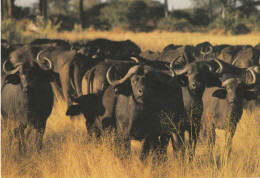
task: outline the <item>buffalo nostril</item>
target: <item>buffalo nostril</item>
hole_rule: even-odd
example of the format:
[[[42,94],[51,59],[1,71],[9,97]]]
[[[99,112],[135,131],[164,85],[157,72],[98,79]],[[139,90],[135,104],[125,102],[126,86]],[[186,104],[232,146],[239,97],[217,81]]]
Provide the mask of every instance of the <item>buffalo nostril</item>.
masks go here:
[[[192,88],[195,89],[196,89],[196,85],[194,84],[192,84]]]

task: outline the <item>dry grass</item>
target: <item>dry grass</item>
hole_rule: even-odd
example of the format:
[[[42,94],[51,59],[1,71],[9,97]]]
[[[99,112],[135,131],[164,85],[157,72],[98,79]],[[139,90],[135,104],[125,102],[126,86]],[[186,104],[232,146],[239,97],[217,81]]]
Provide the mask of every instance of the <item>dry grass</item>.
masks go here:
[[[255,34],[235,36],[219,35],[199,33],[191,33],[169,32],[162,32],[156,31],[148,33],[139,33],[116,31],[111,32],[91,31],[86,31],[82,32],[65,32],[59,33],[53,32],[49,32],[45,35],[51,38],[57,38],[66,39],[70,41],[83,40],[99,38],[105,38],[115,40],[125,40],[129,39],[133,41],[139,45],[142,50],[157,50],[161,51],[166,45],[173,43],[177,45],[184,44],[191,44],[195,45],[201,42],[208,41],[214,45],[219,44],[232,44],[230,45],[244,44],[257,45],[260,41],[260,34]]]
[[[68,177],[192,177],[196,176],[217,177],[255,177],[260,176],[259,167],[260,153],[259,147],[260,143],[259,122],[260,111],[257,111],[252,114],[245,112],[238,126],[233,142],[233,151],[229,161],[225,162],[227,158],[224,148],[224,137],[223,131],[217,130],[217,141],[216,146],[213,151],[213,157],[209,157],[208,146],[201,140],[196,150],[196,155],[193,162],[188,162],[185,157],[185,161],[181,161],[180,157],[174,157],[169,147],[168,153],[169,159],[164,165],[153,165],[152,157],[149,157],[146,164],[142,163],[138,158],[141,143],[132,140],[132,153],[127,159],[121,160],[114,154],[117,149],[111,144],[114,136],[105,135],[99,144],[97,140],[88,137],[85,126],[85,121],[83,117],[79,117],[73,123],[69,117],[64,116],[65,110],[65,103],[62,101],[57,101],[50,118],[48,119],[47,126],[44,138],[44,145],[43,150],[39,153],[34,152],[33,148],[26,157],[20,157],[18,154],[18,146],[17,141],[8,131],[6,125],[2,125],[2,177]],[[9,125],[8,127],[14,127]]]
[[[53,111],[47,123],[46,131],[44,137],[43,149],[39,154],[32,151],[26,157],[20,157],[18,154],[17,140],[9,133],[6,125],[2,125],[1,140],[2,151],[1,156],[2,161],[1,168],[1,174],[3,178],[18,177],[77,177],[181,177],[260,177],[260,148],[259,150],[260,140],[259,124],[260,113],[259,109],[252,114],[245,112],[238,126],[233,142],[233,151],[228,162],[223,161],[227,159],[223,144],[224,137],[223,131],[217,131],[217,142],[213,152],[213,157],[210,157],[207,144],[201,141],[196,150],[196,155],[193,162],[181,161],[180,157],[174,157],[170,148],[169,151],[169,158],[167,162],[162,165],[154,165],[152,161],[152,157],[149,157],[146,164],[142,163],[138,157],[140,150],[140,143],[132,140],[132,153],[127,159],[121,160],[113,154],[117,148],[112,145],[113,136],[106,135],[99,144],[95,139],[89,138],[86,131],[84,118],[80,117],[73,122],[69,118],[65,116],[65,103],[60,100],[55,103]],[[228,43],[229,44],[247,44],[256,45],[260,40],[260,35],[246,35],[237,37],[231,36],[225,36],[205,35],[197,33],[192,34],[170,33],[161,33],[157,32],[149,33],[140,33],[120,32],[116,33],[102,32],[65,33],[56,33],[52,32],[47,37],[66,39],[73,41],[78,40],[91,39],[101,37],[117,40],[131,39],[143,48],[142,49],[160,50],[165,46],[171,43],[178,44],[196,44],[203,41],[209,41],[214,44]],[[13,128],[12,123],[7,127]]]

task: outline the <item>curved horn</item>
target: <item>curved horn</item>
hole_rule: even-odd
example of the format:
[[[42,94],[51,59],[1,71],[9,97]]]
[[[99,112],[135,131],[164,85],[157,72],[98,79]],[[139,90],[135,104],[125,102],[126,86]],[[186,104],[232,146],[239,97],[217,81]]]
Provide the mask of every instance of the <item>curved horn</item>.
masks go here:
[[[185,66],[187,67],[178,68],[179,69],[174,69],[174,73],[178,75],[181,75],[187,72],[188,68],[187,68],[188,65]],[[178,59],[182,57],[183,56],[179,56],[175,58],[174,58],[170,65],[170,68],[172,68],[172,70],[175,63]]]
[[[129,69],[128,73],[122,78],[123,79],[113,81],[110,76],[110,74],[112,70],[116,65],[112,65],[114,66],[111,66],[108,70],[106,74],[106,78],[109,84],[113,86],[114,86],[121,83],[125,82],[128,78],[130,78],[133,73],[135,73],[140,66],[135,66]]]
[[[171,72],[171,78],[167,81],[166,81],[162,79],[161,78],[159,75],[160,72],[163,72],[161,71],[156,70],[155,75],[156,73],[156,76],[158,79],[159,80],[163,83],[164,83],[168,84],[172,82],[172,81],[176,75],[175,71],[174,70],[174,69],[167,65],[165,65]]]
[[[221,62],[217,59],[214,59],[215,62],[219,65],[219,69],[217,69],[216,73],[217,73],[221,74],[223,71],[223,66]]]
[[[41,60],[39,58],[41,54],[42,53],[47,50],[44,50],[46,49],[42,50],[38,53],[36,57],[36,61],[37,63],[41,63]]]
[[[46,70],[52,70],[53,68],[53,64],[51,60],[46,57],[43,58],[49,63],[49,68]]]
[[[248,68],[247,71],[249,71],[251,74],[253,78],[253,81],[252,82],[248,84],[247,82],[246,84],[247,88],[253,88],[255,86],[256,82],[256,75],[254,71],[250,68]]]
[[[240,56],[236,57],[232,63],[233,66],[235,66],[235,65],[239,58],[239,57]]]
[[[205,64],[208,68],[211,73],[213,70],[212,66],[210,64],[206,63]]]
[[[139,59],[135,57],[131,56],[131,60],[133,60],[137,63],[140,63]]]
[[[14,65],[15,69],[9,71],[6,69],[6,65],[7,61],[8,60],[4,61],[3,65],[3,69],[4,73],[8,74],[6,75],[14,74],[20,70],[22,66],[22,63],[18,63]]]
[[[201,55],[204,55],[205,56],[211,53],[212,53],[213,49],[211,45],[210,48],[208,51],[204,52],[202,49],[202,47],[200,51]]]
[[[174,58],[170,64],[170,66],[172,69],[174,65],[177,60],[181,57],[183,56],[178,56]]]

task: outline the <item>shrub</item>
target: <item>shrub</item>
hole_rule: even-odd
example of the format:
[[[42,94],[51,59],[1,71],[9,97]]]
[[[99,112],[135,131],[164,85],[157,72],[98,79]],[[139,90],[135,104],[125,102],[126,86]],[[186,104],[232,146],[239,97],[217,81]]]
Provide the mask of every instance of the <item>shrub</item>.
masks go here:
[[[7,20],[3,20],[1,24],[2,25],[1,28],[2,38],[5,39],[9,41],[9,43],[21,43],[27,40],[25,38],[23,35],[23,31],[25,31],[25,26],[19,23],[16,22],[18,21],[11,19],[5,19]]]
[[[129,23],[128,22],[127,16],[128,8],[130,3],[126,1],[122,1],[118,2],[113,2],[111,3],[107,6],[100,10],[100,21],[103,23],[107,22],[109,24],[108,28],[111,29],[116,28],[114,27],[119,27],[123,29],[127,29]]]
[[[193,27],[192,26],[189,22],[188,20],[184,19],[178,19],[174,17],[167,17],[169,18],[164,18],[159,21],[157,25],[157,28],[161,30],[172,31],[183,31],[181,32],[193,31]]]

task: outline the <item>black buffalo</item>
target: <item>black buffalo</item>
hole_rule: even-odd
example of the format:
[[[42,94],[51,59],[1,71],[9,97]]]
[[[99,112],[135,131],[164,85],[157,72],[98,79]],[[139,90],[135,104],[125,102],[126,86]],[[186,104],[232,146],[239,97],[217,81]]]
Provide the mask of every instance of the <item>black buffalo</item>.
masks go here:
[[[260,54],[258,50],[256,48],[252,47],[247,47],[247,48],[240,50],[235,57],[235,58],[232,62],[232,64],[241,68],[247,68],[251,66],[258,65],[260,65]]]
[[[140,57],[153,61],[159,61],[160,59],[161,53],[157,51],[157,52],[152,51],[148,50],[145,51],[139,54]]]
[[[48,118],[52,110],[53,102],[53,92],[50,84],[52,64],[49,59],[45,59],[49,65],[47,67],[32,61],[28,61],[23,63],[17,63],[12,70],[8,70],[6,65],[7,61],[4,64],[3,69],[7,76],[5,81],[6,83],[2,89],[1,96],[1,112],[3,117],[3,121],[13,120],[19,125],[15,130],[15,135],[19,140],[19,149],[21,154],[24,154],[26,151],[26,137],[24,131],[28,126],[32,126],[37,132],[36,136],[37,150],[41,149],[42,145],[43,135],[45,130],[47,118]]]
[[[108,70],[111,66],[116,64],[115,70],[119,72],[126,72],[124,71],[129,69],[128,68],[134,66],[132,65],[141,64],[146,65],[151,67],[163,70],[167,70],[169,69],[165,66],[170,64],[167,63],[162,61],[151,61],[146,59],[139,56],[138,58],[133,57],[129,60],[113,60],[107,59],[98,63],[97,65],[93,67],[85,73],[83,78],[81,88],[82,86],[82,91],[84,95],[92,93],[96,93],[95,94],[99,93],[108,87],[109,85],[106,78],[106,74]]]
[[[215,128],[224,129],[230,134],[227,138],[227,145],[231,146],[232,137],[234,136],[237,124],[241,118],[243,111],[243,100],[256,100],[257,98],[256,92],[250,90],[254,88],[256,84],[256,72],[250,68],[238,68],[220,60],[216,60],[220,67],[218,71],[220,75],[219,78],[221,82],[221,86],[215,88],[207,89],[204,94],[203,98],[204,106],[203,122],[207,130],[210,135],[210,140],[214,146],[215,138]]]
[[[176,124],[180,136],[184,137],[184,130],[181,123],[181,116],[183,113],[183,100],[180,86],[177,81],[173,71],[172,76],[167,75],[160,70],[147,66],[141,65],[137,65],[130,68],[126,74],[118,80],[114,79],[116,74],[114,72],[115,66],[112,66],[107,73],[107,79],[111,86],[110,86],[103,92],[99,94],[93,94],[85,95],[73,100],[79,104],[71,107],[67,114],[79,114],[81,111],[85,116],[88,129],[94,128],[99,136],[101,130],[109,126],[116,127],[117,138],[124,141],[123,144],[128,151],[130,151],[130,139],[140,140],[144,140],[141,153],[141,158],[144,158],[149,153],[150,149],[158,149],[160,144],[163,152],[165,154],[171,133],[174,129],[172,123]],[[171,117],[165,117],[168,113]],[[158,136],[162,136],[159,141]],[[179,145],[181,139],[179,137]],[[165,122],[161,123],[163,119]]]
[[[178,47],[177,49],[173,49],[169,47],[168,46],[168,50],[164,49],[160,57],[160,61],[162,61],[170,63],[174,60],[172,59],[178,58],[178,61],[175,62],[175,65],[183,66],[196,60],[197,57],[199,57],[199,51],[196,47],[189,45],[185,45],[187,46]]]
[[[81,48],[78,52],[84,55],[91,57],[108,58],[112,59],[116,59],[118,60],[133,56],[138,56],[141,52],[141,51],[140,47],[130,40],[120,41],[113,41],[106,39],[99,38],[101,39],[96,39],[87,43],[86,44],[83,48]]]
[[[66,50],[62,48],[56,47],[50,47],[48,48],[43,50],[39,52],[36,58],[36,62],[40,62],[45,58],[50,58],[54,66],[53,69],[54,75],[54,79],[56,86],[63,94],[64,97],[68,107],[71,105],[70,94],[72,94],[76,96],[78,96],[82,95],[81,85],[81,81],[85,72],[89,69],[96,65],[101,60],[97,59],[93,59],[91,58],[78,53],[77,52],[76,50]]]
[[[252,48],[252,46],[248,45],[228,45],[228,46],[222,49],[218,55],[216,55],[217,58],[222,60],[228,63],[232,64],[232,63],[235,59],[237,55],[240,51],[248,48]]]
[[[202,42],[204,43],[200,43],[196,45],[196,47],[200,52],[200,58],[204,60],[205,58],[211,56],[211,57],[214,56],[213,48],[215,48],[208,42]]]
[[[178,68],[174,68],[177,67],[173,64],[179,59],[177,58],[171,63],[171,67],[173,67],[178,77],[178,81],[182,86],[182,90],[184,103],[184,107],[188,117],[188,123],[189,121],[191,126],[188,130],[190,134],[190,146],[194,147],[190,156],[195,153],[196,146],[198,137],[200,132],[201,119],[203,112],[203,104],[202,97],[206,88],[209,87],[220,86],[221,84],[216,71],[213,67],[217,68],[218,64],[214,61],[200,61],[187,64],[185,66]]]

